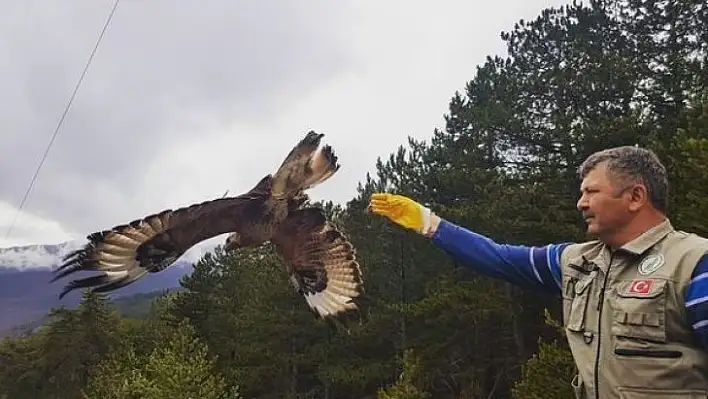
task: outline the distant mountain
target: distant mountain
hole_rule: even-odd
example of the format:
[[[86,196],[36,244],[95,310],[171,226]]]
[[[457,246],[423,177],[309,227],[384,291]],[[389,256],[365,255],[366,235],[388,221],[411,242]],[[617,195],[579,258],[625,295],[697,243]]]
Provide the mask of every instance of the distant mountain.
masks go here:
[[[65,282],[61,280],[49,285],[49,281],[53,277],[52,270],[47,268],[36,268],[20,270],[5,268],[0,268],[0,331],[39,319],[53,307],[65,306],[74,308],[79,302],[82,294],[79,290],[69,293],[60,301],[58,297]],[[192,273],[192,263],[176,264],[160,273],[145,276],[140,280],[110,295],[112,299],[142,293],[179,287],[179,281],[182,276]],[[82,275],[77,273],[77,278]]]
[[[86,242],[76,241],[68,241],[59,244],[18,246],[7,248],[0,248],[0,268],[11,268],[15,269],[36,268],[55,268],[60,262],[62,257],[72,251],[79,248]]]
[[[173,292],[181,288],[176,288],[172,289],[153,291],[146,293],[140,293],[132,295],[127,295],[111,298],[110,303],[115,306],[123,317],[140,318],[149,314],[153,300],[160,296],[162,296],[169,292]],[[38,318],[23,324],[15,325],[8,329],[4,330],[0,329],[0,340],[4,337],[13,335],[22,334],[32,331],[46,323],[49,320],[48,313],[44,313]]]
[[[94,273],[77,273],[50,284],[54,269],[61,263],[61,257],[84,244],[83,242],[72,241],[51,245],[32,245],[0,249],[0,332],[41,319],[53,307],[65,306],[74,307],[80,302],[81,290],[71,292],[60,301],[58,297],[63,287],[69,280],[91,275]],[[171,267],[159,273],[147,275],[138,281],[111,294],[111,299],[179,287],[180,278],[191,273],[193,263],[199,259],[204,251],[210,251],[209,247],[197,247],[186,254]]]

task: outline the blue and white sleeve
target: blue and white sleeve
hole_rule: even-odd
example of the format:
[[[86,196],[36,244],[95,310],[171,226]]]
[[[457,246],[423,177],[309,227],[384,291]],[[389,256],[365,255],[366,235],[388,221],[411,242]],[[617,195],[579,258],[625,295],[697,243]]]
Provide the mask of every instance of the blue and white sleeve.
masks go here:
[[[708,349],[708,256],[704,256],[697,264],[693,272],[692,278],[688,284],[685,296],[685,305],[688,319],[697,338],[703,348]]]
[[[487,237],[456,225],[441,218],[439,226],[431,238],[432,242],[472,271],[491,277],[501,279],[524,288],[538,290],[558,296],[561,292],[561,276],[560,257],[563,250],[568,244],[551,244],[544,246],[528,246],[499,244]]]

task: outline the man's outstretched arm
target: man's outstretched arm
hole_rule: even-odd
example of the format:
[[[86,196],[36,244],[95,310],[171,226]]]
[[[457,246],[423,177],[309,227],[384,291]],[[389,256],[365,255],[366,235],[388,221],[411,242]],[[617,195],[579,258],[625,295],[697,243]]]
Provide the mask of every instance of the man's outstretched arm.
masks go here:
[[[524,288],[539,290],[555,295],[561,292],[561,278],[560,255],[567,244],[551,244],[544,246],[530,246],[499,244],[485,236],[456,225],[443,219],[432,223],[437,226],[430,236],[433,243],[452,256],[462,264],[474,271],[484,275],[504,280]]]
[[[464,265],[474,271],[484,275],[504,280],[522,287],[539,290],[553,294],[559,294],[561,289],[561,280],[560,255],[567,244],[556,244],[540,247],[498,244],[489,238],[442,219],[431,213],[429,209],[406,197],[387,193],[374,193],[368,209],[373,213],[381,215],[406,228],[411,229],[430,238],[434,244],[448,253]]]

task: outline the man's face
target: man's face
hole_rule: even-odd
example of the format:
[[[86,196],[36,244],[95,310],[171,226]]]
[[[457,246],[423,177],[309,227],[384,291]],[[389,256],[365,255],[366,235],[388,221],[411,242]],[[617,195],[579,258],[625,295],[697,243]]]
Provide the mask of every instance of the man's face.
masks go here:
[[[607,171],[605,164],[601,163],[588,173],[581,183],[581,196],[577,203],[577,207],[581,212],[587,224],[589,233],[600,237],[611,235],[629,223],[632,215],[630,197],[623,188],[624,186]]]

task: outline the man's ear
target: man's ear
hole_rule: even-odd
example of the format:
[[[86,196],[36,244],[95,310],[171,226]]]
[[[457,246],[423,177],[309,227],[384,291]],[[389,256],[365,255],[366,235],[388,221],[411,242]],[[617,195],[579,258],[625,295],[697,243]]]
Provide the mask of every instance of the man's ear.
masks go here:
[[[635,184],[626,191],[626,193],[629,197],[629,207],[630,211],[637,211],[647,204],[649,201],[648,191],[646,187],[642,184]]]

